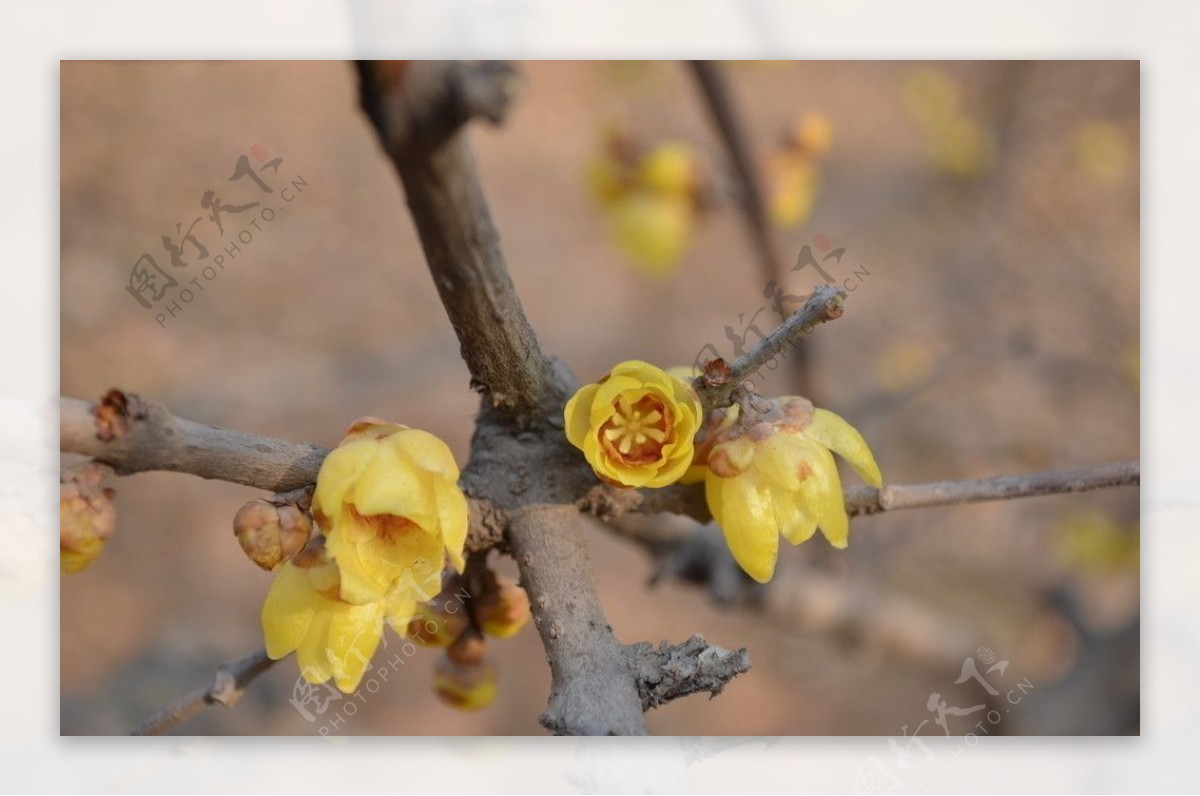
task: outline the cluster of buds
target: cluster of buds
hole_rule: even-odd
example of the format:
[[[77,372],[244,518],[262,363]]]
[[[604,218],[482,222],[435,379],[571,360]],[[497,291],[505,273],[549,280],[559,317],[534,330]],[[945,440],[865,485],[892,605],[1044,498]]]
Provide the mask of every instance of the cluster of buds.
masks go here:
[[[497,686],[497,673],[487,654],[486,636],[503,639],[514,635],[527,624],[530,614],[529,600],[524,590],[514,582],[491,571],[481,561],[479,566],[472,565],[465,576],[451,575],[444,580],[441,592],[437,597],[422,604],[408,624],[407,635],[421,645],[443,649],[435,665],[433,685],[435,693],[446,703],[459,709],[473,710],[485,707],[493,701]]]
[[[88,566],[98,557],[106,542],[115,530],[116,511],[113,504],[114,490],[99,486],[106,471],[102,465],[89,462],[76,469],[63,471],[60,477],[60,569],[63,574],[79,572]]]
[[[690,243],[696,214],[707,204],[707,182],[693,146],[681,141],[666,141],[650,147],[644,146],[621,127],[615,126],[607,131],[601,151],[587,166],[587,182],[592,196],[605,213],[610,235],[618,249],[636,265],[653,277],[663,277],[671,273]]]
[[[819,528],[833,547],[846,548],[849,528],[838,471],[832,453],[842,456],[866,483],[880,488],[883,477],[863,436],[841,417],[800,397],[762,398],[743,386],[736,388],[734,405],[713,410],[697,425],[702,406],[685,370],[664,371],[643,361],[622,362],[597,383],[581,388],[566,405],[564,419],[567,439],[583,453],[596,475],[607,483],[628,487],[661,487],[676,482],[705,484],[706,502],[736,561],[748,575],[760,582],[768,582],[775,572],[780,535],[795,545],[810,539]]]
[[[833,126],[829,119],[821,113],[812,112],[800,115],[786,132],[781,146],[767,153],[762,163],[770,214],[774,223],[785,228],[792,228],[806,221],[811,214],[821,185],[819,166],[821,160],[831,147],[833,140]]]

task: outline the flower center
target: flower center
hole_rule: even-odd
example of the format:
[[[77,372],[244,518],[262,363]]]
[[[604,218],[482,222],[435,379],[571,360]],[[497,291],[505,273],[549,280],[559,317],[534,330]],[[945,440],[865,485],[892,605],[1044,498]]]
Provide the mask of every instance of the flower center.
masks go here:
[[[643,463],[661,458],[661,450],[667,438],[670,421],[669,412],[661,400],[651,396],[644,396],[636,402],[631,402],[627,396],[621,394],[614,403],[615,414],[601,426],[600,434],[605,446],[629,463]]]

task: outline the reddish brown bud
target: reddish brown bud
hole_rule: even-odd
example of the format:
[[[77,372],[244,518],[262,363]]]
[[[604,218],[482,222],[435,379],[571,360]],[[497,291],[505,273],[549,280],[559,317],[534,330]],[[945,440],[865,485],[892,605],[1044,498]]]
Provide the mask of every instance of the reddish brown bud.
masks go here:
[[[497,690],[497,674],[495,668],[485,660],[466,664],[450,659],[448,651],[439,656],[435,664],[433,685],[435,693],[446,703],[456,708],[464,710],[477,710],[485,707],[493,701]]]
[[[234,532],[242,549],[250,560],[263,569],[273,571],[301,551],[308,542],[312,532],[312,523],[308,515],[292,504],[276,505],[266,500],[258,499],[246,503],[238,512],[233,521]]]
[[[514,635],[521,630],[530,618],[530,604],[526,591],[508,578],[496,577],[494,587],[477,596],[473,603],[476,621],[480,629],[488,635],[497,638],[505,638]]]

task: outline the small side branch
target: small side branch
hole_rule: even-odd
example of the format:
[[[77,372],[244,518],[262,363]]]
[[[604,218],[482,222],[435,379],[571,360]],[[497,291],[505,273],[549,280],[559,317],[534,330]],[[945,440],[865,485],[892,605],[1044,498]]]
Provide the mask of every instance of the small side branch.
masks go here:
[[[886,485],[882,488],[860,487],[846,491],[846,509],[851,516],[896,510],[948,506],[970,503],[1012,499],[1140,485],[1140,464],[1137,460],[1017,475],[913,485]]]
[[[906,509],[927,508],[1134,486],[1140,485],[1140,464],[1137,460],[987,478],[908,485],[886,485],[880,489],[864,486],[847,489],[844,493],[845,507],[850,517]],[[622,489],[604,485],[596,486],[577,502],[580,509],[608,522],[627,514],[674,513],[707,523],[713,519],[706,503],[703,483],[644,490]]]
[[[121,395],[124,412],[118,423],[111,423],[104,412],[110,403],[93,404],[73,398],[62,398],[60,413],[60,450],[82,454],[109,465],[121,476],[154,469],[190,473],[204,478],[219,479],[276,492],[286,492],[312,484],[329,449],[309,443],[296,443],[204,425],[176,417],[160,404],[114,390],[104,400],[116,393]]]
[[[744,648],[732,651],[710,644],[701,635],[693,635],[689,640],[677,645],[661,644],[657,649],[645,641],[625,648],[635,675],[643,709],[647,710],[693,693],[708,692],[711,698],[717,696],[733,678],[748,671],[751,665],[748,651]]]
[[[798,341],[804,335],[812,332],[816,325],[841,317],[844,311],[843,302],[847,295],[845,289],[827,285],[820,285],[803,305],[775,329],[739,358],[724,372],[710,368],[694,381],[705,411],[728,405],[735,389],[788,346]]]
[[[255,653],[240,659],[222,664],[207,685],[182,697],[146,720],[133,729],[130,735],[161,735],[184,721],[211,706],[217,704],[231,708],[236,705],[250,683],[276,663],[262,649]]]

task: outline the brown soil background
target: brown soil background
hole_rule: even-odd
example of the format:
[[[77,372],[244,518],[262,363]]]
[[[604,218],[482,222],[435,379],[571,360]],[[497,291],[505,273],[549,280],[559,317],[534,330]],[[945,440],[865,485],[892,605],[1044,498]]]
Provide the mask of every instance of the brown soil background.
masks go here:
[[[158,400],[186,419],[332,446],[352,418],[372,414],[431,430],[464,459],[476,404],[457,345],[428,276],[399,184],[356,105],[353,69],[339,62],[64,62],[61,74],[61,388],[64,395],[94,399],[114,385]],[[941,63],[963,86],[966,105],[998,136],[998,166],[984,179],[958,181],[933,168],[903,100],[904,79],[917,63],[730,64],[727,72],[757,151],[766,151],[798,112],[827,113],[837,131],[813,217],[781,238],[791,253],[820,232],[847,249],[837,274],[868,269],[843,318],[812,338],[821,402],[859,426],[892,482],[914,483],[1137,458],[1140,404],[1133,365],[1139,326],[1139,72],[1137,62]],[[650,140],[676,136],[696,143],[720,182],[723,160],[687,70],[679,63],[523,63],[524,91],[507,125],[472,129],[472,144],[515,283],[545,344],[588,381],[622,358],[680,365],[763,305],[761,279],[734,207],[720,206],[701,221],[689,252],[669,281],[650,284],[614,251],[581,177],[607,119],[621,114]],[[789,566],[874,585],[878,604],[899,593],[978,627],[990,647],[1041,691],[1002,725],[1008,733],[1137,732],[1137,571],[1094,574],[1067,566],[1057,552],[1055,531],[1072,513],[1091,509],[1137,529],[1138,491],[1126,490],[886,515],[855,521],[850,551],[831,555],[821,539],[782,553]],[[270,577],[245,561],[230,532],[231,515],[256,490],[157,472],[117,480],[118,532],[91,569],[63,580],[61,594],[61,733],[115,735],[208,677],[215,665],[260,645],[258,614]],[[692,696],[649,714],[653,733],[694,735],[898,734],[930,717],[924,706],[931,690],[962,706],[978,695],[953,684],[959,667],[913,667],[874,647],[716,607],[686,584],[645,585],[654,567],[643,553],[595,526],[587,532],[603,603],[621,641],[680,639],[697,632],[726,647],[749,646],[755,667],[714,700]],[[223,187],[237,157],[259,143],[284,160],[276,184],[300,174],[309,186],[163,329],[124,290],[130,265],[178,223],[196,217],[203,190]],[[342,734],[537,734],[550,680],[537,634],[531,629],[492,645],[502,683],[496,703],[479,713],[459,713],[440,704],[429,689],[433,652],[418,654],[337,731]],[[235,711],[212,709],[184,726],[190,734],[313,734],[316,729],[287,704],[297,671],[289,660],[258,681]],[[1110,122],[1127,137],[1128,166],[1118,180],[1097,183],[1075,163],[1073,132],[1094,119]],[[909,396],[888,391],[888,377],[915,351],[947,369],[945,377]],[[1066,630],[1042,597],[1053,586],[1076,597],[1082,629]],[[1133,627],[1133,640],[1115,648],[1112,633]],[[229,202],[251,196],[245,185],[227,189]]]

